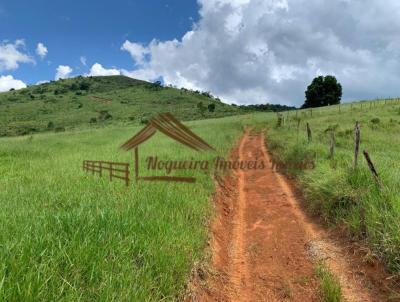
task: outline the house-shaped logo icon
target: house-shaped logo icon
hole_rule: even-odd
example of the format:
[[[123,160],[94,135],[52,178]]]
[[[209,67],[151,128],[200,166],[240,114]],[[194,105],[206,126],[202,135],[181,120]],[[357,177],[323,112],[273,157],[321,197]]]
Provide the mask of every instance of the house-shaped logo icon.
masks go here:
[[[138,146],[153,136],[158,131],[184,145],[196,151],[214,151],[214,148],[207,143],[179,121],[171,113],[163,113],[151,119],[145,127],[134,136],[122,145],[121,148],[126,151],[134,150],[135,178],[136,180],[153,180],[183,182],[195,182],[195,178],[189,177],[165,176],[153,176],[139,177],[139,155]]]

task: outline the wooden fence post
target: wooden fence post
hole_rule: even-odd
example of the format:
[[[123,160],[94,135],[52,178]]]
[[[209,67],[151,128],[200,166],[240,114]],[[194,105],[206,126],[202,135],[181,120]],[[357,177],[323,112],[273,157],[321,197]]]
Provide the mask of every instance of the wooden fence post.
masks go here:
[[[382,186],[382,184],[378,174],[374,166],[373,162],[372,162],[368,153],[367,150],[363,150],[363,153],[366,160],[369,168],[372,174],[377,185],[381,188]]]
[[[312,139],[312,133],[308,122],[307,121],[306,127],[307,131],[308,143],[311,143]]]
[[[99,168],[100,172],[99,173],[101,178],[102,174],[102,163],[100,160],[99,164]]]
[[[359,151],[360,137],[360,126],[358,120],[355,125],[355,146],[354,157],[353,168],[356,169],[357,165]]]
[[[334,157],[334,153],[335,139],[335,135],[334,130],[331,130],[330,133],[330,150],[329,148],[330,153],[329,157],[332,159]]]

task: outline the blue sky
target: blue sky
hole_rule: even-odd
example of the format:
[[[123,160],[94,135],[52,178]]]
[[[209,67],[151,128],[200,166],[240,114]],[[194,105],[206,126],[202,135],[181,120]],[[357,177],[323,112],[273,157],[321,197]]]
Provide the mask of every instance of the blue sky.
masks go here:
[[[388,0],[383,4],[375,0],[159,0],[70,1],[46,0],[28,1],[14,0],[0,1],[0,92],[42,81],[81,75],[123,75],[149,81],[162,79],[165,84],[210,92],[227,103],[250,104],[266,102],[300,106],[304,101],[304,91],[315,76],[333,74],[343,86],[343,101],[400,96],[400,1]],[[37,49],[38,43],[42,43],[41,48]],[[86,59],[83,65],[81,56]]]
[[[28,84],[33,84],[39,81],[54,79],[56,67],[60,65],[69,65],[73,70],[73,74],[87,73],[92,65],[97,62],[106,67],[114,67],[132,69],[135,65],[129,54],[119,49],[126,39],[145,44],[149,43],[153,39],[168,40],[183,36],[198,18],[198,6],[196,1],[162,0],[139,1],[129,0],[121,0],[107,1],[103,0],[89,1],[75,1],[46,0],[30,1],[13,0],[11,1],[0,1],[0,21],[3,25],[0,29],[0,41],[8,40],[10,42],[20,39],[25,40],[25,48],[24,52],[33,57],[36,63],[20,64],[19,68],[2,74],[10,74]],[[43,43],[49,52],[42,60],[35,52],[38,43]],[[79,61],[82,56],[86,58],[86,67]]]

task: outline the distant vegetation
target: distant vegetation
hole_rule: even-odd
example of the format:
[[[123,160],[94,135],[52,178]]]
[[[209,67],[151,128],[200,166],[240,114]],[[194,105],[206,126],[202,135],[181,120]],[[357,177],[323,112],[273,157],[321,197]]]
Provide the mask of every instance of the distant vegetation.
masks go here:
[[[238,106],[240,109],[250,111],[254,111],[273,112],[279,112],[296,109],[296,107],[283,105],[277,104],[272,104],[267,103],[267,104],[247,105],[242,105]],[[232,105],[235,106],[237,105]]]
[[[331,105],[339,104],[342,96],[342,87],[340,83],[338,83],[337,79],[333,76],[327,75],[329,76],[319,76],[313,79],[312,83],[307,87],[305,94],[306,98],[305,102],[302,107],[303,108],[319,107]]]
[[[241,114],[248,112],[241,108],[222,103],[219,99],[212,96],[209,92],[193,91],[184,88],[180,89],[171,86],[165,87],[159,82],[151,83],[122,76],[92,77],[79,77],[55,81],[38,85],[31,86],[25,89],[15,90],[0,94],[0,136],[11,136],[24,135],[47,131],[62,131],[74,128],[101,127],[105,125],[116,124],[122,125],[127,124],[131,125],[145,123],[154,115],[161,112],[170,112],[182,120],[192,120]]]

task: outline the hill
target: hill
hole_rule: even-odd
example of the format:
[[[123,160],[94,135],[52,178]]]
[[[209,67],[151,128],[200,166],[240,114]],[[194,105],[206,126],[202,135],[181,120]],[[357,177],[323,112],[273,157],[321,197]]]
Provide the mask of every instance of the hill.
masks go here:
[[[97,127],[112,124],[137,124],[144,123],[152,116],[162,112],[171,112],[181,120],[192,120],[204,118],[219,117],[239,114],[249,110],[225,104],[208,93],[170,87],[164,87],[159,83],[151,83],[122,76],[92,77],[80,77],[63,79],[0,94],[0,136],[15,136],[47,131],[61,131],[74,128]]]

